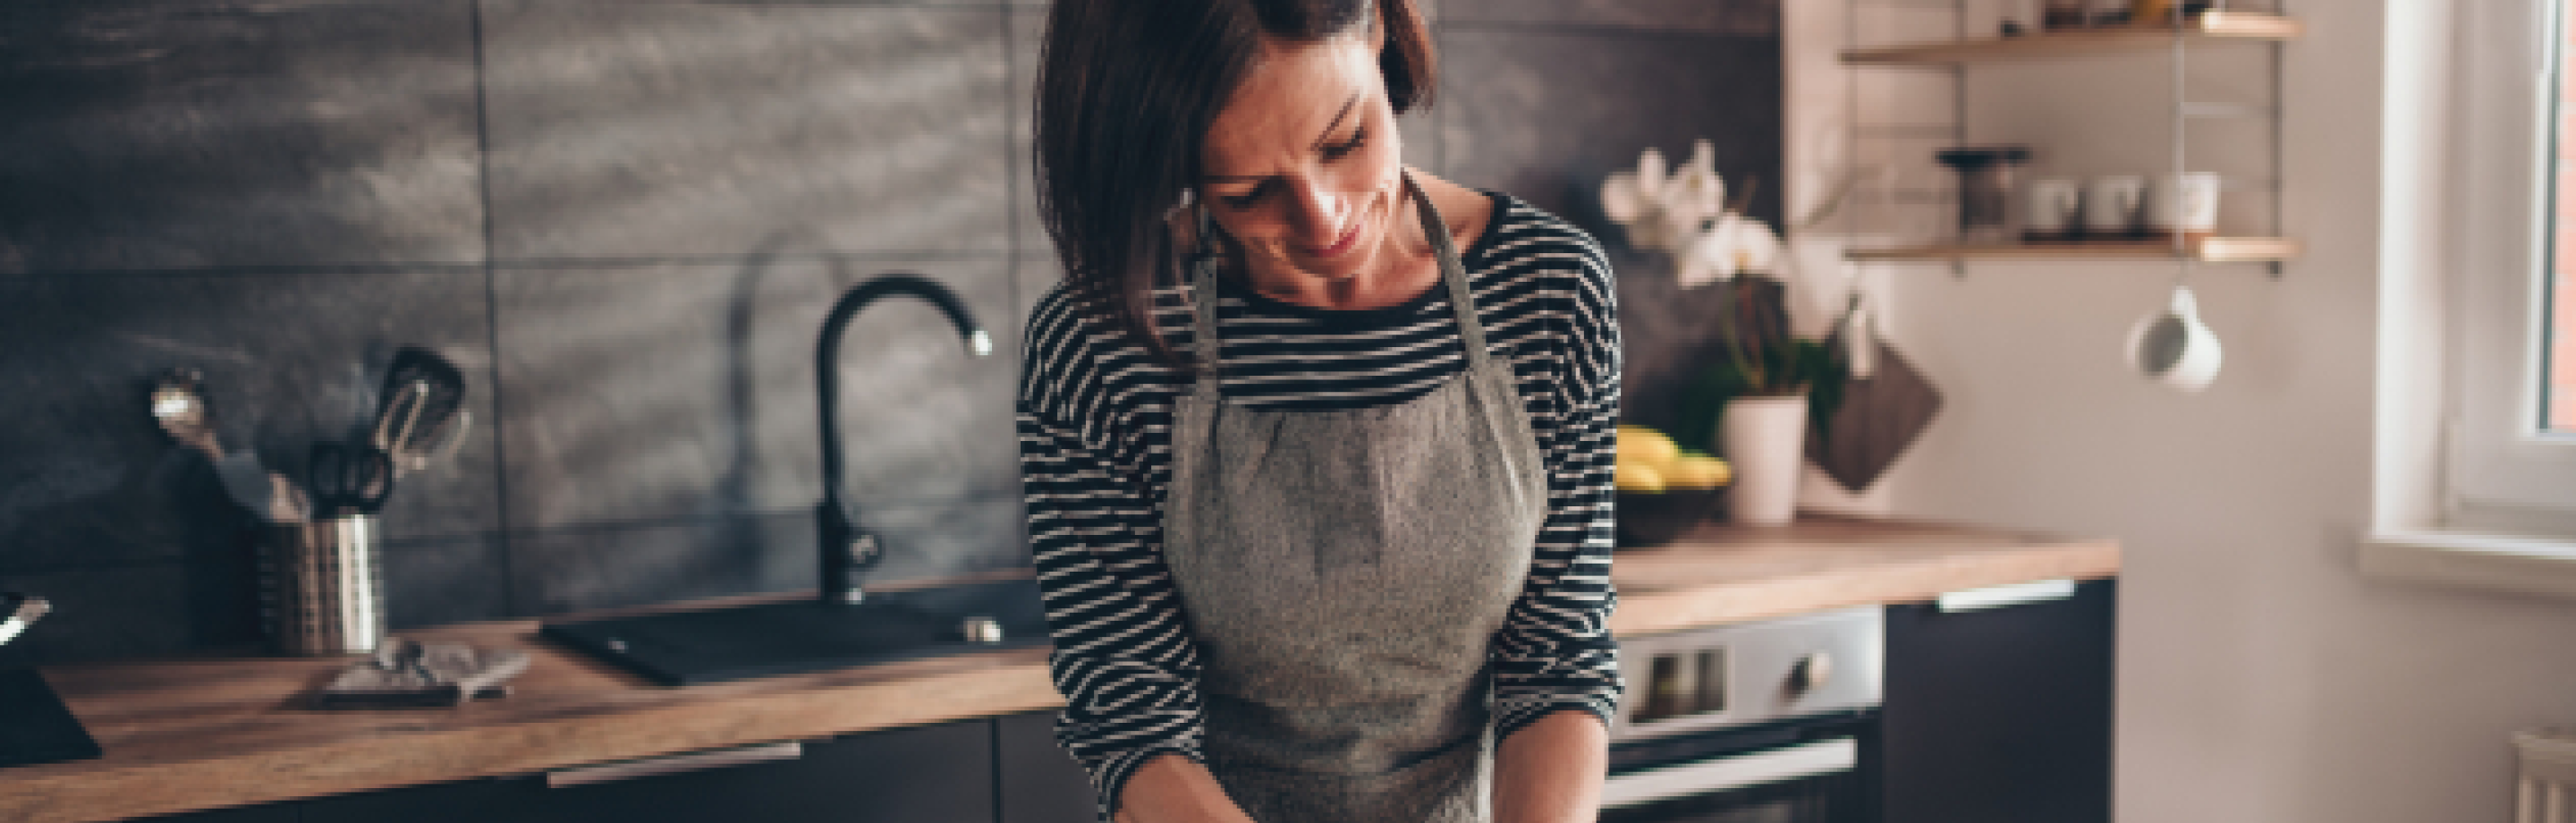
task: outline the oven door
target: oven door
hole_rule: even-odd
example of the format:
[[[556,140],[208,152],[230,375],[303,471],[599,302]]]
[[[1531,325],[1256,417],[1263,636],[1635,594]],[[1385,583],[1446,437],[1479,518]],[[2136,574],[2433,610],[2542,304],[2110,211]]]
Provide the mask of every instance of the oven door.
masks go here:
[[[1876,819],[1875,709],[1812,716],[1766,724],[1617,743],[1611,750],[1611,774],[1604,786],[1601,823],[1873,823]]]

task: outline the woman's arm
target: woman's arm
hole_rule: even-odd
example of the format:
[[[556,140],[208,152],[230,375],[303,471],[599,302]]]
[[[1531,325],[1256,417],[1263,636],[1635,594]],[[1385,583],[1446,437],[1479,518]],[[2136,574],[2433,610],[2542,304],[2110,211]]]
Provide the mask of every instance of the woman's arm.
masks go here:
[[[1056,688],[1067,702],[1055,726],[1058,741],[1091,775],[1103,819],[1126,803],[1134,803],[1142,821],[1229,821],[1237,818],[1188,814],[1189,805],[1166,805],[1165,798],[1189,800],[1202,796],[1184,778],[1175,790],[1167,763],[1186,764],[1205,777],[1197,761],[1203,725],[1198,656],[1160,548],[1159,509],[1141,481],[1133,455],[1121,456],[1107,398],[1124,394],[1103,371],[1130,353],[1115,351],[1102,358],[1094,333],[1060,291],[1041,301],[1029,324],[1018,411],[1022,477],[1034,565],[1054,647],[1050,662]]]
[[[1520,729],[1501,744],[1496,755],[1493,791],[1494,823],[1589,823],[1596,819],[1607,768],[1607,731],[1599,717],[1584,711],[1566,710],[1548,714]]]
[[[1540,534],[1527,582],[1495,644],[1496,718],[1499,736],[1495,809],[1499,820],[1515,823],[1564,823],[1593,820],[1606,767],[1606,729],[1621,693],[1617,649],[1607,624],[1616,599],[1610,573],[1615,511],[1611,479],[1619,401],[1618,341],[1612,283],[1607,265],[1589,239],[1575,235],[1534,255],[1579,261],[1579,273],[1567,276],[1563,329],[1544,371],[1553,377],[1556,414],[1534,417],[1550,474],[1549,513]]]

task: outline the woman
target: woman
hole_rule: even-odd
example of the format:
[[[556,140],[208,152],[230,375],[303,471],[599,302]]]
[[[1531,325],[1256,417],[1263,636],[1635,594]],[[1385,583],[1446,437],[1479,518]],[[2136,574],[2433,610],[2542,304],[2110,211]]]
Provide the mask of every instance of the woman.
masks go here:
[[[1033,309],[1018,410],[1032,542],[1056,647],[1052,671],[1066,702],[1058,738],[1092,772],[1105,814],[1127,822],[1400,823],[1591,820],[1605,766],[1606,728],[1620,690],[1609,616],[1610,472],[1618,388],[1609,270],[1588,236],[1516,199],[1467,189],[1404,167],[1395,116],[1429,99],[1434,72],[1427,31],[1407,0],[1056,0],[1038,82],[1039,204],[1068,276]]]

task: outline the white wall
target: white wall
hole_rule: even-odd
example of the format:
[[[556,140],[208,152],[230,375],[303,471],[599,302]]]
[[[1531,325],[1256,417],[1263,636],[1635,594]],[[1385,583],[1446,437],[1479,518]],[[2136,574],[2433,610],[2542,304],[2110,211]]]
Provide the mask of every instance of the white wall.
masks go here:
[[[2448,43],[2433,0],[2304,0],[2289,4],[2310,32],[2287,50],[2287,230],[2311,250],[2275,281],[2257,266],[2203,267],[2189,281],[2227,350],[2227,369],[2207,393],[2181,396],[2126,373],[2119,352],[2129,325],[2162,303],[2176,273],[2171,265],[1976,264],[1960,279],[1941,266],[1885,273],[1893,340],[1925,367],[1950,401],[1942,417],[1888,481],[1892,513],[2116,536],[2126,548],[2120,620],[2117,807],[2122,823],[2406,823],[2509,820],[2513,729],[2576,720],[2576,605],[2365,580],[2355,570],[2355,540],[2371,526],[2381,390],[2382,322],[2421,315],[2384,299],[2419,300],[2433,239],[2412,194],[2434,180],[2412,154],[2433,141],[2445,101],[2411,83],[2439,66]],[[1972,139],[2030,141],[2077,173],[2163,160],[2122,141],[2163,138],[2156,119],[2125,121],[2124,106],[2161,107],[2168,87],[2160,74],[2130,88],[2101,71],[1990,70],[1971,75]],[[1843,108],[1840,82],[1818,82],[1811,72],[1843,40],[1840,3],[1794,0],[1790,8],[1792,165],[1832,155],[1801,144],[1801,133]],[[2209,146],[2192,145],[2214,164],[2262,161]],[[2232,74],[2194,76],[2194,88],[2226,89]]]

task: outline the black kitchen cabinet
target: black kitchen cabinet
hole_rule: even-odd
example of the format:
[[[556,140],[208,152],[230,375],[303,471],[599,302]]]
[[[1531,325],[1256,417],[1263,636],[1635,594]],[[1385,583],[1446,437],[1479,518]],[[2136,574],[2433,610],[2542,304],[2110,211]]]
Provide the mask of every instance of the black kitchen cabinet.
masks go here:
[[[536,820],[536,804],[546,790],[541,776],[479,779],[323,798],[288,804],[300,809],[299,823],[432,823],[436,821],[483,821],[505,823]]]
[[[542,776],[491,779],[323,799],[303,804],[302,823],[452,823],[464,819],[482,823],[611,823],[757,820],[766,823],[970,823],[994,819],[994,767],[992,722],[979,720],[860,734],[804,743],[802,755],[794,759],[718,767],[553,789]]]
[[[1057,713],[1050,711],[1005,716],[995,720],[999,823],[1091,823],[1096,819],[1095,800],[1085,772],[1057,743],[1051,730]]]
[[[1888,607],[1882,739],[1884,819],[1889,823],[2107,823],[2111,816],[2114,632],[2116,590],[2113,580],[2081,582],[2070,598],[1948,614],[1927,603]]]
[[[298,810],[295,804],[288,803],[223,809],[134,819],[134,823],[299,823]]]

